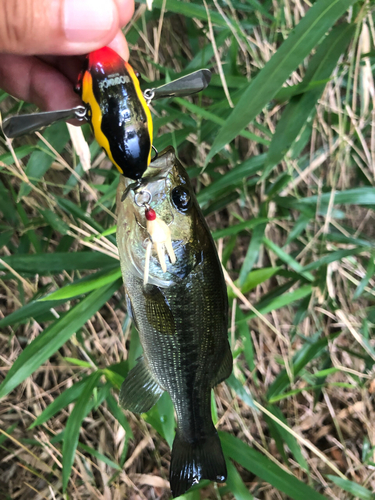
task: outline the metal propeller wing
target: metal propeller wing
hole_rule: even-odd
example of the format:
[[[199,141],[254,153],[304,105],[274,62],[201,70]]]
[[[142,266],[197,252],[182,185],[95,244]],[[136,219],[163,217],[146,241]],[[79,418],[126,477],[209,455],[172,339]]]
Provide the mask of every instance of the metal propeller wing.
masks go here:
[[[47,112],[41,112],[15,116],[5,119],[2,124],[4,134],[9,138],[15,138],[25,134],[33,132],[61,120],[67,120],[75,118],[76,119],[81,120],[85,119],[86,113],[86,108],[83,106],[77,106],[70,109]]]
[[[144,93],[146,100],[160,99],[168,97],[185,96],[197,93],[203,90],[209,85],[211,78],[211,71],[207,69],[201,69],[159,87],[151,89],[147,89]]]

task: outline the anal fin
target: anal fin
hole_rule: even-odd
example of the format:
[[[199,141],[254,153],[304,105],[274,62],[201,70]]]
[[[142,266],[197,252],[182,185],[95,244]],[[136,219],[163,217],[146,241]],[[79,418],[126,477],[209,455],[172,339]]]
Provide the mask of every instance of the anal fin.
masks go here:
[[[227,348],[225,352],[224,358],[219,370],[214,379],[212,384],[212,388],[213,388],[220,383],[229,377],[232,372],[233,364],[233,358],[232,353],[230,349],[229,343],[227,343]]]
[[[120,405],[125,409],[137,413],[143,413],[148,411],[158,400],[164,391],[159,385],[150,371],[144,358],[141,356],[135,366],[131,369],[121,387],[119,398]]]

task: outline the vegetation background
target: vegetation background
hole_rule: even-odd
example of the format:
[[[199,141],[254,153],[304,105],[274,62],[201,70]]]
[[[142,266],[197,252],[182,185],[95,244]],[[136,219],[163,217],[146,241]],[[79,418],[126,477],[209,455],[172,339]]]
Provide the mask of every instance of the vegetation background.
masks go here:
[[[229,334],[234,357],[234,371],[230,379],[215,390],[213,410],[228,463],[228,483],[216,486],[205,481],[183,497],[187,500],[210,499],[375,499],[375,383],[374,379],[375,339],[374,237],[375,175],[374,2],[366,0],[206,0],[201,1],[154,0],[151,12],[142,1],[126,34],[131,47],[131,63],[141,72],[145,87],[206,66],[215,72],[210,86],[202,95],[152,103],[157,149],[173,144],[194,181],[200,204],[212,229],[226,273],[231,308]],[[123,412],[117,404],[118,388],[142,350],[126,311],[115,239],[115,195],[119,175],[104,156],[85,125],[82,130],[90,145],[92,169],[86,173],[65,124],[59,123],[38,134],[10,142],[0,136],[0,402],[0,499],[169,499],[167,476],[174,430],[173,408],[167,395],[145,416]],[[34,108],[0,92],[2,117]]]

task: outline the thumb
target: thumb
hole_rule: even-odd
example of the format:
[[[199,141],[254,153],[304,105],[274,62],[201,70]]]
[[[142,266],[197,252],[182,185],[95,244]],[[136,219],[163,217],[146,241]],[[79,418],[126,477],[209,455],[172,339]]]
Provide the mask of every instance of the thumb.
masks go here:
[[[47,54],[72,55],[86,53],[108,44],[118,33],[120,27],[130,20],[135,5],[133,0],[6,0],[0,0],[0,52],[24,55]]]

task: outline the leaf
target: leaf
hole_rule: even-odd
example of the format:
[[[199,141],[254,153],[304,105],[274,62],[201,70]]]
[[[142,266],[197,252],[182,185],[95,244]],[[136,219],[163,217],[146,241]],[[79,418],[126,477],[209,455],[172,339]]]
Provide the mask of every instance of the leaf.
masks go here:
[[[175,435],[175,422],[174,407],[170,395],[165,391],[160,398],[156,405],[160,420],[163,431],[164,436],[171,449]]]
[[[299,263],[290,255],[285,252],[273,242],[267,238],[263,236],[263,243],[272,251],[277,255],[277,257],[308,281],[314,281],[314,277],[311,273],[303,271],[303,266]]]
[[[35,185],[47,171],[55,160],[55,155],[48,148],[42,140],[38,140],[38,150],[33,152],[28,162],[25,172],[31,183]],[[58,122],[45,129],[43,136],[46,140],[58,153],[62,152],[66,144],[69,140],[69,136],[65,122]],[[30,193],[32,188],[27,183],[23,182],[20,189],[19,198],[26,196]]]
[[[317,102],[325,87],[316,87],[308,92],[293,98],[286,107],[277,125],[267,156],[265,167],[262,178],[266,178],[271,168],[279,163],[285,155],[300,132],[313,111]],[[318,81],[328,79],[335,68],[340,55],[346,50],[349,43],[356,28],[356,25],[342,24],[334,28],[331,32],[320,45],[316,53],[311,59],[302,84],[308,85],[313,80]]]
[[[227,433],[219,432],[219,434],[225,456],[229,457],[246,469],[284,493],[289,497],[295,500],[328,500],[324,496],[318,493],[298,479],[293,475],[287,473],[276,464],[266,457],[255,450],[239,439]]]
[[[294,355],[291,367],[293,375],[295,378],[300,372],[309,362],[317,357],[324,350],[325,350],[330,340],[340,334],[335,334],[334,336],[326,337],[319,339],[317,335],[304,344],[300,350]],[[270,386],[267,392],[267,397],[270,403],[272,403],[274,397],[279,395],[291,384],[287,371],[283,370]]]
[[[226,462],[228,475],[226,482],[234,496],[236,500],[253,500],[254,498],[249,491],[247,487],[242,480],[240,475],[235,467],[231,461],[227,460]]]
[[[362,500],[375,500],[375,494],[366,488],[354,482],[347,479],[346,480],[337,476],[327,475],[328,480],[329,479],[342,489],[350,493],[354,496],[359,498]]]
[[[93,367],[93,363],[75,358],[68,357],[64,357],[63,360],[76,366],[79,366],[83,368],[91,368]]]
[[[308,83],[304,82],[300,83],[300,84],[283,87],[278,91],[274,98],[278,103],[282,103],[290,99],[295,96],[297,96],[318,88],[321,87],[323,91],[325,85],[331,80],[328,78],[325,80],[317,81],[313,81]]]
[[[40,209],[39,211],[48,224],[56,231],[64,235],[68,233],[69,229],[69,225],[64,222],[56,213],[51,211],[52,210],[44,209]]]
[[[359,248],[343,249],[339,250],[329,253],[305,266],[303,269],[304,272],[309,271],[314,269],[318,269],[328,264],[342,259],[348,256],[357,255],[366,251],[366,248],[357,247]]]
[[[108,284],[112,283],[117,280],[122,276],[120,268],[116,268],[100,276],[96,276],[92,279],[81,280],[77,283],[70,284],[50,294],[42,299],[40,300],[43,301],[66,300],[89,292],[97,289]]]
[[[78,442],[78,447],[82,449],[99,460],[111,467],[119,471],[122,471],[122,467],[121,467],[116,463],[114,462],[104,455],[96,450],[82,443]]]
[[[52,309],[65,302],[66,301],[46,302],[41,302],[38,300],[34,300],[0,320],[0,327],[4,328],[3,327],[27,321],[30,321],[33,317],[34,319],[38,316],[44,313],[46,313]]]
[[[58,396],[36,419],[29,427],[30,430],[35,427],[44,423],[70,404],[80,397],[84,391],[88,380],[92,375],[90,377],[86,377],[82,380],[74,383],[71,387],[67,389]]]
[[[290,304],[307,296],[312,293],[312,285],[307,285],[299,288],[292,292],[278,295],[273,298],[269,300],[262,300],[254,306],[260,313],[265,314],[269,312],[273,311]],[[249,320],[256,316],[252,311],[244,316],[244,320],[248,321]]]
[[[198,5],[195,3],[188,3],[182,2],[178,0],[166,0],[165,4],[162,0],[153,0],[153,7],[160,8],[164,7],[166,11],[172,12],[188,17],[200,19],[206,21],[208,20],[206,8],[202,5]],[[218,26],[227,27],[226,23],[222,16],[218,13],[214,11],[210,11],[210,17],[212,22]],[[146,4],[146,0],[140,0],[139,3]]]
[[[19,159],[21,159],[26,156],[32,153],[37,147],[38,146],[25,145],[18,148],[14,149],[15,156]],[[14,163],[14,158],[12,153],[11,152],[7,152],[7,153],[0,155],[0,163],[4,163],[6,165],[10,165]]]
[[[90,400],[94,389],[97,385],[102,374],[100,370],[93,373],[91,377],[86,382],[85,389],[80,397],[77,401],[67,421],[64,436],[62,451],[62,476],[63,490],[65,493],[68,483],[71,470],[74,460],[79,438],[79,434],[82,422],[87,413]]]
[[[18,426],[19,422],[17,421],[15,422],[5,430],[6,434],[11,435],[16,427]],[[8,436],[0,433],[0,447],[2,446],[4,442],[8,439]]]
[[[233,389],[240,399],[246,403],[246,404],[254,409],[256,409],[253,399],[246,385],[244,385],[237,379],[233,373],[232,373],[228,379],[226,381],[227,385]]]
[[[220,130],[206,159],[206,163],[227,144],[236,137],[241,130],[254,120],[266,105],[277,93],[289,76],[308,55],[335,22],[357,0],[317,0],[307,12],[305,16],[289,35],[278,50],[251,82],[223,126]]]
[[[123,362],[113,364],[104,369],[103,368],[103,373],[108,381],[109,381],[114,388],[120,390],[121,386],[125,379],[129,370],[128,367],[128,360],[121,361]]]
[[[354,205],[358,205],[362,206],[371,205],[375,205],[375,188],[367,186],[340,191],[335,191],[333,195],[333,204]],[[276,197],[274,200],[277,205],[291,209],[303,210],[307,208],[315,211],[318,203],[327,207],[332,196],[331,191],[319,195],[298,199],[291,197]]]
[[[265,155],[258,155],[234,166],[231,170],[223,175],[217,180],[213,181],[210,185],[200,191],[197,196],[198,201],[201,205],[207,203],[207,202],[223,192],[227,192],[229,187],[243,184],[245,178],[249,177],[262,169],[265,159]]]
[[[263,240],[264,234],[267,224],[265,223],[256,226],[253,231],[248,249],[243,263],[240,272],[239,276],[238,281],[241,287],[242,287],[249,273],[252,269],[258,259],[260,250]]]
[[[65,315],[56,321],[31,342],[21,353],[8,372],[0,387],[0,399],[5,396],[21,383],[52,355],[108,301],[113,294],[122,284],[120,280],[114,283],[93,292],[73,308]]]
[[[236,313],[236,320],[238,333],[241,339],[243,347],[243,351],[247,364],[253,375],[254,380],[257,380],[256,369],[255,371],[256,366],[253,343],[249,326],[246,321],[240,321],[244,319],[244,314],[241,309],[237,304]]]
[[[368,284],[371,278],[373,277],[375,269],[375,260],[373,256],[371,254],[369,261],[365,277],[362,279],[354,293],[353,298],[354,299],[355,299],[359,298],[362,294],[365,288]]]
[[[274,420],[273,421],[270,417],[266,417],[272,421],[273,426],[276,428],[278,433],[284,442],[286,443],[298,464],[299,464],[301,468],[307,472],[309,472],[308,464],[302,453],[301,448],[296,438],[292,434],[287,431]],[[271,413],[285,424],[288,425],[288,422],[279,408],[273,405],[270,405],[266,407]]]
[[[126,441],[133,438],[134,437],[129,423],[128,422],[124,414],[124,411],[120,408],[115,399],[110,393],[108,397],[107,396],[107,401],[108,407],[110,411],[126,432]]]
[[[260,284],[266,281],[276,274],[282,267],[278,266],[277,267],[273,267],[258,269],[250,272],[245,279],[241,289],[242,294],[246,294]]]
[[[19,273],[41,274],[80,270],[102,269],[104,266],[116,263],[117,260],[99,252],[84,251],[84,252],[37,254],[18,254],[2,257],[2,260]],[[0,270],[5,270],[4,266],[0,264]]]
[[[225,122],[225,119],[220,117],[213,113],[184,99],[180,98],[175,98],[174,101],[184,107],[189,111],[194,114],[214,123],[220,126],[223,126]],[[250,140],[255,141],[260,144],[270,145],[270,141],[260,136],[246,130],[240,130],[239,135]]]
[[[238,224],[232,225],[226,228],[217,230],[212,232],[212,236],[214,240],[228,236],[236,235],[240,232],[254,228],[260,224],[268,223],[269,219],[262,217],[260,218],[256,218],[247,220]]]

